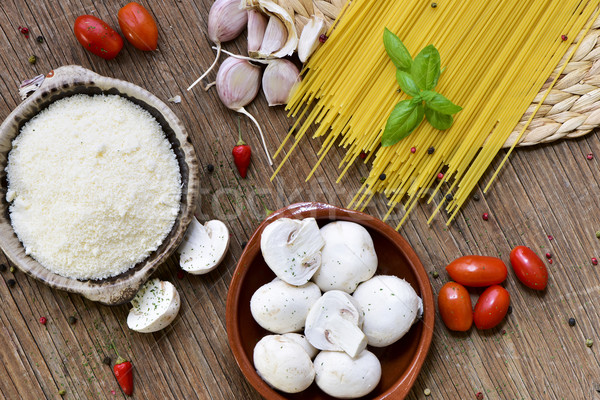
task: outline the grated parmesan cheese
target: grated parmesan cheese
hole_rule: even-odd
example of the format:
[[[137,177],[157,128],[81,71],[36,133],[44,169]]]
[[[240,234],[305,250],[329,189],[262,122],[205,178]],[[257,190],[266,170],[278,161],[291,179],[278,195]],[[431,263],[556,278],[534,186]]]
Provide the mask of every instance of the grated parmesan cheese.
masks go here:
[[[178,214],[181,191],[181,177],[176,157],[158,122],[145,110],[125,98],[115,95],[75,95],[55,102],[26,123],[13,141],[6,170],[8,180],[7,201],[11,203],[9,210],[12,225],[27,253],[51,271],[63,276],[79,279],[102,279],[123,273],[156,250],[171,230]]]

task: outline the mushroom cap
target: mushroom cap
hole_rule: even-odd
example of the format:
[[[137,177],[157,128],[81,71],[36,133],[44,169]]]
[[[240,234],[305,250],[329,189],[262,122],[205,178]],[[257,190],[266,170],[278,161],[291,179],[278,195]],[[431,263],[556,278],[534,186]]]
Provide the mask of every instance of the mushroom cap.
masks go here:
[[[296,393],[304,390],[310,386],[314,380],[315,374],[313,363],[303,347],[292,340],[279,335],[269,335],[262,338],[255,346],[253,356],[255,368],[263,380],[273,387],[287,393]]]
[[[252,296],[250,304],[251,313],[257,323],[266,330],[276,333],[283,333],[299,331],[304,327],[306,317],[311,306],[315,302],[321,297],[321,292],[316,284],[309,282],[301,286],[296,286],[288,284],[279,278],[275,278],[274,280],[260,287]]]
[[[305,336],[301,334],[297,333],[286,333],[282,335],[282,336],[293,341],[302,346],[312,360],[315,358],[319,351],[309,343]]]
[[[229,232],[227,226],[222,222],[218,220],[212,220],[207,222],[203,225],[194,217],[191,222],[181,244],[177,250],[180,255],[180,267],[184,270],[192,274],[205,274],[215,269],[224,258],[229,246],[230,238]]]
[[[321,255],[321,266],[311,278],[323,291],[335,289],[351,293],[355,290],[358,284],[371,278],[377,270],[378,260],[374,247],[373,241],[367,230],[362,226],[356,223],[347,221],[335,221],[323,226],[320,231],[325,243]]]
[[[394,343],[407,333],[413,324],[422,314],[422,300],[408,282],[395,276],[387,275],[378,275],[365,282],[361,283],[353,294],[354,299],[360,304],[364,315],[363,331],[368,339],[368,344],[375,347],[383,347]]]
[[[169,282],[160,280],[156,278],[147,282],[138,292],[131,302],[133,307],[129,312],[127,319],[127,324],[130,329],[143,333],[149,333],[158,331],[166,327],[174,320],[178,313],[180,306],[180,297],[175,287]]]
[[[321,264],[321,252],[324,242],[315,219],[310,217],[302,220],[284,218],[280,218],[267,225],[261,234],[261,252],[266,263],[280,279],[292,285],[302,285],[307,283]]]
[[[356,398],[364,396],[371,392],[377,385],[381,377],[381,364],[375,355],[367,350],[363,350],[357,357],[353,358],[342,352],[323,351],[318,354],[314,361],[314,366],[316,374],[315,380],[319,388],[331,396],[338,398]]]

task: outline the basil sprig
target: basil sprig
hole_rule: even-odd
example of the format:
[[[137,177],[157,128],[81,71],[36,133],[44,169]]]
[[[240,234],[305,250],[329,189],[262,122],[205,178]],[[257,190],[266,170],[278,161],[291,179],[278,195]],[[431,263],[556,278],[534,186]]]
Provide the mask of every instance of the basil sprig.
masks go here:
[[[385,27],[383,38],[384,45],[387,53],[397,69],[396,78],[401,90],[413,98],[401,101],[394,107],[387,121],[381,142],[382,146],[391,146],[412,133],[420,124],[424,117],[435,129],[442,130],[449,129],[453,122],[452,115],[457,113],[463,108],[454,104],[444,96],[434,91],[442,71],[439,51],[432,45],[426,46],[413,60],[408,50],[399,38]]]

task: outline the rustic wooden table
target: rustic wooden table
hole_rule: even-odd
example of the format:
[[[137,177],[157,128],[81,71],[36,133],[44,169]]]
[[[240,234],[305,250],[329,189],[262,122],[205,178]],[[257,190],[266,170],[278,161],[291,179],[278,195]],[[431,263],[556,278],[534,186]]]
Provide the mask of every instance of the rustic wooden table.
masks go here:
[[[212,0],[171,0],[143,1],[159,24],[159,50],[146,54],[127,44],[117,58],[108,62],[85,51],[71,32],[76,16],[92,13],[117,28],[116,12],[126,1],[51,0],[1,0],[0,5],[0,119],[4,119],[20,101],[17,88],[21,81],[65,64],[78,64],[101,74],[127,80],[148,89],[164,100],[180,94],[183,102],[170,105],[188,129],[200,160],[202,186],[198,214],[201,220],[216,218],[226,221],[233,235],[229,254],[217,270],[205,276],[177,275],[177,260],[171,257],[156,274],[175,283],[183,299],[180,314],[172,326],[155,334],[138,334],[126,328],[127,305],[107,308],[76,295],[53,290],[17,271],[0,273],[0,397],[7,399],[60,398],[59,390],[66,389],[65,398],[98,399],[124,398],[108,366],[101,362],[107,356],[116,359],[112,344],[135,365],[135,399],[257,399],[261,398],[240,373],[228,345],[225,324],[226,291],[243,245],[264,216],[264,208],[275,209],[297,201],[321,201],[343,206],[352,198],[367,170],[365,166],[353,167],[339,185],[335,183],[342,151],[334,149],[309,183],[303,180],[315,161],[319,142],[306,140],[273,182],[268,181],[273,170],[267,163],[255,127],[242,117],[241,124],[246,140],[255,149],[248,179],[240,180],[231,159],[231,149],[237,140],[237,115],[222,106],[215,91],[184,90],[209,65],[215,55],[206,36],[207,16]],[[511,294],[513,311],[499,327],[485,332],[452,333],[443,326],[438,314],[431,351],[409,398],[425,398],[424,389],[430,389],[432,399],[474,399],[479,391],[488,399],[599,399],[600,382],[598,349],[600,276],[590,258],[600,256],[600,241],[594,234],[600,227],[600,141],[595,133],[584,138],[515,151],[490,192],[479,201],[469,200],[454,223],[448,229],[439,217],[430,226],[425,223],[432,208],[424,203],[418,206],[400,231],[414,247],[428,272],[440,272],[431,282],[435,293],[448,279],[443,266],[460,255],[479,254],[501,256],[507,263],[510,248],[522,243],[542,254],[553,253],[549,287],[543,294],[527,289],[510,272],[506,285]],[[247,108],[263,126],[271,152],[278,147],[290,123],[282,108],[269,108],[262,94]],[[377,196],[365,211],[381,218],[386,212],[385,199]],[[245,39],[225,45],[235,53],[245,53]],[[28,40],[18,31],[19,25],[30,28]],[[585,347],[588,337],[597,341],[591,348]],[[38,58],[34,66],[27,61],[32,54]],[[392,215],[391,224],[396,224],[401,212]],[[572,328],[567,324],[571,316],[578,322]],[[45,316],[48,322],[44,327],[37,320]],[[67,321],[72,315],[78,320],[72,326]],[[488,221],[481,220],[484,212],[491,214]],[[213,173],[206,171],[209,164],[216,166]],[[492,171],[487,171],[483,183],[490,179]],[[39,34],[45,38],[42,44],[35,40]],[[588,161],[588,152],[599,156]],[[0,262],[10,265],[2,254]]]

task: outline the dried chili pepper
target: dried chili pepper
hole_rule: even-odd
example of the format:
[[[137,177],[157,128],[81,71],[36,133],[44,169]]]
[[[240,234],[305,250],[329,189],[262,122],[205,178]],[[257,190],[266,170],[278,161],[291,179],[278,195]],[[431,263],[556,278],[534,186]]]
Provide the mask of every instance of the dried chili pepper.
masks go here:
[[[239,139],[237,143],[234,147],[232,151],[232,155],[234,159],[235,164],[241,177],[246,178],[248,168],[250,164],[251,156],[251,149],[241,137],[241,131],[239,119],[238,120],[238,127]]]
[[[133,392],[133,381],[132,366],[131,362],[119,357],[116,362],[113,368],[113,371],[116,378],[123,391],[126,395],[131,396]]]

